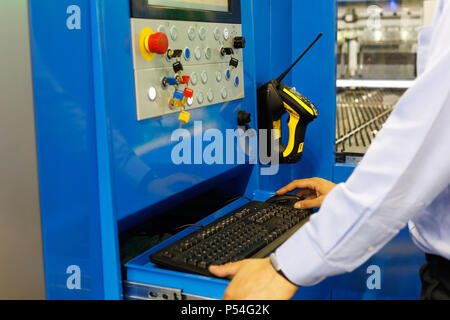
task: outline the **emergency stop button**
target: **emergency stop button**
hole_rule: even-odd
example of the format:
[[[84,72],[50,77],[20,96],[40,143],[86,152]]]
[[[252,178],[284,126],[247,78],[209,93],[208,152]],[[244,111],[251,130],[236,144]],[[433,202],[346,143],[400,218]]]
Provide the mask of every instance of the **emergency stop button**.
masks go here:
[[[150,61],[154,58],[156,54],[165,54],[167,51],[169,46],[169,42],[168,38],[165,33],[161,32],[156,33],[150,28],[146,26],[141,32],[139,39],[139,48],[143,58],[148,61]]]
[[[150,53],[164,54],[167,52],[169,45],[168,38],[165,33],[161,32],[159,32],[148,36],[148,40],[146,42],[146,47],[147,51],[152,52]]]

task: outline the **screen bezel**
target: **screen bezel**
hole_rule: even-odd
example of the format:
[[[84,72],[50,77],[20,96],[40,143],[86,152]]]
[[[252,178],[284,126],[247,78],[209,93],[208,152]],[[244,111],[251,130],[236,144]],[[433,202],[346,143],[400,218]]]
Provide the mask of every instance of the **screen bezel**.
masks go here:
[[[152,6],[148,4],[148,0],[130,0],[131,6],[131,17],[134,18],[155,19],[166,20],[192,21],[205,22],[228,23],[241,24],[241,5],[240,0],[229,0],[229,12],[224,12],[207,10],[189,9],[169,7]]]

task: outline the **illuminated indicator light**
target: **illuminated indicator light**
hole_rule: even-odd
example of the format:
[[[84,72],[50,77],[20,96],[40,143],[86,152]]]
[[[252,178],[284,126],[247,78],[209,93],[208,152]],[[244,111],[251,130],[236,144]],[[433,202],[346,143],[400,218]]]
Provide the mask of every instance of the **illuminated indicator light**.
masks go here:
[[[150,87],[148,91],[148,96],[151,101],[154,101],[156,99],[157,93],[156,89],[154,87]]]

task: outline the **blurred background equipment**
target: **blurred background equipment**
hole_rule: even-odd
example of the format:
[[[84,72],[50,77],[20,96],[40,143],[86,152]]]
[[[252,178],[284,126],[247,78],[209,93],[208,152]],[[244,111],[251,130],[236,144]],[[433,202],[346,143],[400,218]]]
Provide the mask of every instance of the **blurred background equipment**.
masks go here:
[[[382,128],[383,124],[402,95],[412,84],[417,75],[416,63],[417,59],[418,33],[420,28],[431,23],[437,0],[386,0],[384,1],[340,1],[338,5],[338,25],[337,88],[336,161],[340,163],[358,163],[362,158],[376,134]]]

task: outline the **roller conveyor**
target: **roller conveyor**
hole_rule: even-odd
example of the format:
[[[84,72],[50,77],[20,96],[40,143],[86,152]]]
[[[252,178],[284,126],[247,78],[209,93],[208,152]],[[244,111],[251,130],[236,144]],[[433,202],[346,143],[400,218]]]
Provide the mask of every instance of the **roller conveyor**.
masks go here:
[[[386,121],[395,105],[405,91],[404,89],[347,89],[337,94],[337,113],[336,136],[336,154],[337,162],[344,162],[351,163],[358,162],[365,153],[378,132]]]

